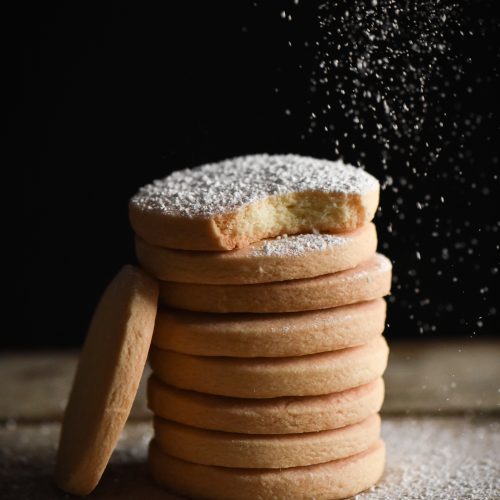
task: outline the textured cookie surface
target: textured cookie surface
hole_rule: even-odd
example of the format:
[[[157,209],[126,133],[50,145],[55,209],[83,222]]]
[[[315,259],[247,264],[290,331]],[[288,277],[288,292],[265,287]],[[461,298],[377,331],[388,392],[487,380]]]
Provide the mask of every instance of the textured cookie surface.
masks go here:
[[[373,300],[324,310],[290,313],[262,314],[220,314],[191,312],[169,309],[160,309],[157,316],[153,338],[153,344],[160,348],[188,354],[208,356],[257,357],[283,357],[310,354],[335,350],[362,344],[372,340],[383,332],[386,314],[386,302],[382,299]]]
[[[380,438],[380,418],[377,413],[360,422],[333,430],[315,432],[273,435],[258,435],[230,433],[196,428],[157,418],[154,423],[155,433],[155,441],[164,453],[193,463],[238,468],[283,468],[312,465],[348,457],[366,450]]]
[[[374,223],[369,223],[351,232],[338,234],[303,234],[279,237],[257,242],[247,247],[233,251],[215,252],[204,252],[175,250],[151,245],[136,237],[136,254],[141,266],[159,279],[166,281],[209,284],[246,284],[270,282],[306,278],[333,273],[352,268],[371,257],[376,252],[377,238]]]
[[[154,376],[148,381],[148,403],[151,410],[160,417],[195,427],[237,433],[264,434],[287,434],[301,432],[314,432],[333,429],[359,422],[379,411],[382,405],[384,394],[384,381],[380,378],[363,385],[340,392],[317,396],[285,397],[258,399],[236,398],[212,395],[175,388],[162,383]]]
[[[246,246],[253,242],[285,234],[350,231],[372,220],[378,204],[379,184],[374,177],[362,170],[338,161],[334,162],[295,155],[270,155],[262,154],[235,158],[195,168],[177,171],[140,189],[130,202],[130,221],[135,232],[143,239],[153,245],[191,250],[229,250]]]
[[[152,475],[156,482],[171,490],[192,498],[227,500],[242,500],[269,499],[292,500],[301,499],[332,500],[350,497],[374,485],[383,473],[385,458],[385,446],[380,440],[367,450],[351,457],[316,465],[290,468],[279,470],[230,468],[195,464],[172,457],[162,452],[154,441],[150,444],[149,464]]]
[[[195,311],[222,313],[241,312],[259,313],[270,312],[289,312],[325,309],[383,297],[390,292],[392,263],[382,254],[376,254],[355,268],[340,272],[306,279],[248,285],[209,285],[166,282],[160,282],[160,302],[167,306]]]
[[[153,331],[157,305],[158,286],[156,281],[137,268],[126,266],[118,274],[105,291],[94,314],[80,358],[68,404],[65,412],[57,459],[56,482],[61,489],[74,494],[83,495],[90,493],[98,483],[130,411],[146,361]]]
[[[388,348],[384,338],[380,336],[365,345],[324,353],[284,358],[236,358],[195,356],[182,354],[153,347],[150,353],[150,364],[156,376],[164,382],[175,387],[211,394],[248,398],[270,398],[284,396],[295,396],[318,395],[341,391],[367,383],[382,375],[387,364]]]

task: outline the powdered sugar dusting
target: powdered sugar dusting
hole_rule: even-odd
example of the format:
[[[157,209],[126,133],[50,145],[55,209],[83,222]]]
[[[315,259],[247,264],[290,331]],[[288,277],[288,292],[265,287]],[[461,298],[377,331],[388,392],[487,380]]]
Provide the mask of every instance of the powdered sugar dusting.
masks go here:
[[[364,269],[360,270],[356,268],[348,270],[343,272],[342,279],[344,281],[355,281],[367,279],[375,273],[384,273],[390,271],[392,268],[392,263],[388,258],[381,254],[376,254],[374,263],[370,265],[368,269]]]
[[[462,418],[438,416],[421,418],[397,417],[386,419],[382,422],[382,433],[387,445],[387,466],[382,480],[372,489],[355,497],[360,500],[401,499],[425,500],[429,499],[452,500],[461,499],[480,500],[500,498],[500,463],[498,459],[498,451],[500,447],[500,423],[493,418],[469,417]]]
[[[274,155],[260,154],[239,157],[190,169],[179,170],[166,177],[141,188],[131,201],[137,207],[143,210],[157,211],[171,215],[208,217],[213,215],[235,211],[241,207],[269,196],[298,192],[316,191],[349,194],[365,194],[378,189],[378,181],[364,170],[340,162],[289,154],[285,155]]]
[[[376,269],[380,272],[384,272],[388,271],[392,269],[392,264],[390,260],[388,258],[381,254],[377,254],[377,256]]]
[[[263,256],[274,256],[278,257],[285,256],[300,256],[310,252],[320,252],[332,247],[336,247],[344,245],[348,243],[349,239],[342,236],[327,234],[301,234],[290,236],[286,235],[272,239],[266,240],[260,245],[250,251],[250,255],[258,257]]]

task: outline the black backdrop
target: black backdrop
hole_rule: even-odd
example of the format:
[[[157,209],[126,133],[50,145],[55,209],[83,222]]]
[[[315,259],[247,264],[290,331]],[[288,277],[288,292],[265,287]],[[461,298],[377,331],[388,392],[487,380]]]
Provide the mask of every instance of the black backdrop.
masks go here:
[[[296,8],[293,2],[102,2],[97,4],[64,2],[25,9],[19,20],[20,43],[13,56],[24,65],[22,96],[17,102],[10,129],[22,140],[19,156],[23,158],[24,216],[19,256],[23,261],[16,284],[16,298],[23,323],[22,335],[16,330],[2,334],[2,344],[7,347],[60,347],[80,344],[93,309],[104,286],[124,263],[133,262],[132,235],[127,222],[127,200],[141,185],[172,170],[235,155],[258,152],[291,152],[334,158],[332,137],[324,134],[306,134],[309,111],[307,102],[311,64],[310,53],[292,40],[314,37],[316,2],[303,2]],[[485,125],[468,139],[468,160],[463,163],[463,179],[439,175],[413,176],[411,190],[383,192],[378,222],[380,246],[396,263],[395,297],[390,309],[388,336],[392,338],[490,335],[499,332],[498,307],[499,222],[498,195],[498,80],[490,78],[466,105],[480,114],[490,113]],[[481,74],[498,62],[498,51],[490,49],[497,31],[467,47],[476,58],[469,72],[470,80],[481,81]],[[446,194],[446,204],[431,203],[426,212],[417,208],[425,193]],[[476,15],[492,16],[491,2],[476,2]],[[386,174],[379,164],[368,157],[367,168],[382,180]],[[299,8],[293,23],[282,21],[282,9]],[[397,181],[404,168],[392,164],[390,174]],[[449,161],[434,165],[435,173],[449,169]],[[432,236],[436,218],[442,221],[440,233]],[[394,211],[402,196],[404,210]]]

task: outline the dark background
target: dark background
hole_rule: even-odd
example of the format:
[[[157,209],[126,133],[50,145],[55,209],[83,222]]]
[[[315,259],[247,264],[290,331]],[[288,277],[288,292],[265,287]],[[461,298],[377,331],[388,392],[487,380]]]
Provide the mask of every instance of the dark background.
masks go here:
[[[127,218],[127,201],[138,187],[175,169],[242,154],[261,152],[292,152],[335,159],[332,134],[308,132],[310,108],[310,76],[314,62],[303,42],[317,37],[317,2],[199,2],[102,2],[97,4],[66,2],[38,5],[19,14],[18,43],[9,51],[15,62],[23,64],[23,84],[10,123],[10,131],[21,142],[16,156],[23,159],[23,223],[18,242],[11,242],[21,260],[16,285],[17,317],[23,321],[22,334],[16,328],[2,334],[3,348],[44,348],[74,346],[81,343],[93,309],[103,288],[122,265],[133,261],[132,237]],[[498,171],[500,133],[498,127],[498,21],[491,2],[475,2],[467,14],[476,20],[488,18],[490,29],[462,44],[472,59],[460,88],[461,103],[470,115],[483,117],[472,133],[459,135],[446,146],[440,161],[414,171],[395,161],[384,171],[375,146],[365,161],[366,168],[383,181],[390,175],[393,181],[383,192],[378,220],[380,247],[395,263],[395,280],[389,315],[388,338],[431,338],[488,336],[499,333],[499,188]],[[282,10],[294,13],[292,22],[282,19]],[[333,117],[341,128],[343,116]],[[341,151],[349,162],[357,160]],[[460,141],[463,153],[455,155]]]

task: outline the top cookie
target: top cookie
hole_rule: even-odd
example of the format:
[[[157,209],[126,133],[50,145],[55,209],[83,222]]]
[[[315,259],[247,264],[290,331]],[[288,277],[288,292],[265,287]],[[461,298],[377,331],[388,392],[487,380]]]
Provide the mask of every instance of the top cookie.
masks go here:
[[[342,163],[294,155],[261,155],[239,157],[190,169],[177,171],[140,189],[130,202],[130,219],[134,231],[147,242],[159,246],[191,250],[228,250],[244,247],[256,241],[285,234],[320,232],[343,232],[352,230],[371,220],[377,208],[379,195],[379,182],[364,170]]]

